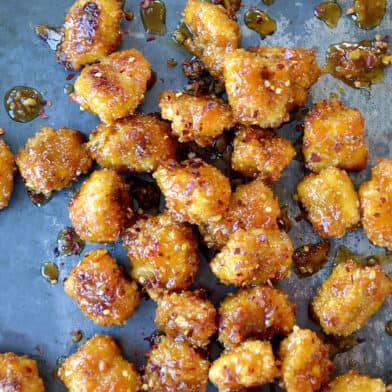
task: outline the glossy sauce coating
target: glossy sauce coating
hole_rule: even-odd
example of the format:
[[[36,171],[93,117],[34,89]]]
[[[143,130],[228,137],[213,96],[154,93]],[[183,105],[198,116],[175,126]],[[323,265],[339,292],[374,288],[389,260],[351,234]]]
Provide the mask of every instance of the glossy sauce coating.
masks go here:
[[[14,157],[11,151],[6,143],[3,139],[0,139],[0,210],[8,205],[13,190],[14,184],[14,176],[16,168]]]
[[[45,126],[41,126],[40,131],[36,133],[34,137],[28,139],[24,147],[22,147],[16,156],[16,162],[27,187],[31,190],[38,193],[49,194],[53,191],[67,187],[77,180],[80,175],[88,172],[92,165],[92,161],[88,154],[84,141],[84,136],[81,132],[66,128],[61,128],[57,130]]]
[[[374,378],[368,377],[370,376],[360,374],[352,370],[330,381],[327,385],[323,387],[322,392],[387,392],[386,387],[381,379]]]
[[[93,63],[110,54],[118,47],[121,42],[121,35],[120,20],[123,16],[122,7],[122,1],[118,0],[77,0],[70,9],[65,19],[63,27],[64,38],[57,51],[57,61],[67,69],[72,69],[79,70],[82,66]]]
[[[324,331],[329,334],[348,336],[366,324],[368,320],[382,305],[386,299],[392,292],[392,280],[384,272],[380,266],[364,267],[354,261],[350,260],[345,263],[339,264],[335,267],[331,275],[322,284],[312,302],[312,308]]]
[[[106,249],[95,249],[86,254],[84,258],[77,266],[72,269],[69,276],[64,285],[64,289],[67,294],[76,301],[79,307],[87,318],[91,319],[96,323],[104,326],[125,324],[128,318],[131,317],[139,303],[140,298],[136,283],[128,280],[127,279],[115,260]]]
[[[355,0],[353,5],[354,11],[353,18],[357,26],[364,29],[370,29],[378,26],[381,22],[386,12],[387,0]]]
[[[100,123],[90,134],[90,139],[87,145],[91,157],[104,167],[111,168],[117,171],[124,172],[151,172],[157,168],[160,163],[163,163],[170,159],[174,159],[177,147],[176,139],[171,135],[169,124],[151,115],[137,114],[118,120],[111,124]]]
[[[120,349],[112,337],[105,335],[96,335],[84,343],[77,352],[65,359],[58,372],[59,378],[63,382],[70,392],[139,392],[141,385],[141,381],[135,365],[129,362],[122,357]]]

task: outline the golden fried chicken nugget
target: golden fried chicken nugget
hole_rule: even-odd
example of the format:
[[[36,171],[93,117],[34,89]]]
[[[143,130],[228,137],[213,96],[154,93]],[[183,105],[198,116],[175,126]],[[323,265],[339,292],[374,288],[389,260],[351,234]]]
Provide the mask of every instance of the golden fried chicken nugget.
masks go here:
[[[67,358],[58,370],[59,379],[63,382],[70,392],[106,392],[110,391],[121,392],[139,392],[141,385],[141,380],[134,364],[129,362],[122,357],[120,350],[113,338],[107,335],[96,335],[84,343],[77,352]]]
[[[193,283],[199,264],[199,259],[197,253],[197,240],[191,228],[182,223],[176,222],[168,212],[155,216],[144,215],[132,226],[123,233],[123,246],[127,249],[132,268],[131,275],[135,280],[144,286],[151,297],[155,299],[166,290],[172,291],[186,289]]]
[[[295,48],[273,47],[264,47],[260,46],[248,50],[255,53],[260,56],[271,60],[281,67],[287,67],[290,75],[291,83],[290,82],[293,92],[293,101],[289,105],[289,110],[305,105],[308,95],[308,91],[311,86],[315,84],[321,74],[321,71],[317,62],[315,49]]]
[[[178,341],[185,341],[194,346],[205,348],[209,345],[211,336],[214,335],[217,329],[216,316],[216,310],[214,306],[208,299],[204,291],[184,291],[179,293],[165,293],[158,301],[155,318],[155,323],[159,329],[166,333],[166,335]]]
[[[5,392],[44,392],[45,388],[42,380],[39,375],[36,361],[26,356],[18,356],[15,354],[10,352],[8,353],[0,353],[0,391]]]
[[[269,339],[277,335],[288,335],[292,330],[296,321],[295,311],[296,307],[290,302],[286,293],[278,289],[268,286],[256,286],[256,287],[241,289],[237,292],[228,294],[225,299],[221,302],[219,309],[219,341],[227,348],[233,347],[243,342],[248,339]]]
[[[14,175],[16,171],[15,159],[10,149],[4,140],[0,138],[0,209],[5,208],[8,204],[13,190],[14,184]]]
[[[210,265],[213,273],[225,284],[233,284],[237,286],[246,286],[265,283],[270,279],[283,279],[289,276],[292,263],[293,246],[290,239],[286,233],[277,229],[254,229],[246,230],[240,229],[230,236],[228,241],[221,251],[212,260]]]
[[[84,135],[78,131],[66,128],[61,128],[57,130],[42,125],[34,137],[28,139],[27,144],[16,154],[16,162],[27,187],[33,191],[38,193],[49,194],[53,191],[58,190],[71,185],[83,173],[87,173],[92,165],[92,161],[88,154],[84,140]]]
[[[228,12],[223,6],[197,0],[188,0],[185,8],[183,12],[183,19],[192,32],[192,36],[184,41],[184,46],[196,56],[201,58],[206,68],[212,75],[223,83],[224,82],[223,73],[223,62],[225,53],[229,52],[239,47],[240,33],[240,28],[237,22],[230,18]]]
[[[208,360],[203,358],[197,351],[185,342],[177,342],[167,337],[162,337],[160,343],[156,346],[146,355],[147,359],[147,363],[145,367],[144,383],[142,387],[142,391],[159,392],[203,392],[207,390],[209,364]]]
[[[381,379],[372,378],[366,375],[359,374],[355,371],[350,371],[338,377],[337,377],[331,381],[325,386],[323,387],[322,392],[386,392],[386,387]]]
[[[102,243],[111,242],[116,242],[122,231],[125,227],[127,220],[132,214],[130,207],[129,186],[117,173],[110,169],[95,170],[82,185],[78,192],[69,203],[69,216],[78,235],[83,239],[87,241]]]
[[[255,341],[247,341],[242,343],[233,349],[224,351],[219,358],[212,363],[209,373],[209,379],[217,387],[220,392],[235,390],[243,390],[246,388],[256,387],[273,382],[275,378],[279,376],[279,373],[270,342],[254,340]]]
[[[156,169],[159,164],[165,162],[170,159],[174,159],[177,147],[177,141],[171,134],[169,124],[151,115],[138,114],[115,121],[111,124],[100,123],[90,134],[90,139],[87,145],[91,156],[95,160],[102,166],[122,172],[151,172]]]
[[[136,283],[127,279],[115,260],[106,249],[95,249],[86,254],[84,258],[77,266],[73,268],[64,284],[64,289],[67,294],[76,301],[79,307],[87,318],[91,319],[96,323],[104,326],[125,324],[127,319],[131,317],[139,303],[140,297]]]
[[[223,247],[229,239],[230,235],[240,228],[247,230],[254,228],[262,228],[273,229],[278,227],[277,221],[280,211],[278,199],[274,195],[271,189],[259,179],[257,179],[245,184],[238,186],[231,196],[228,212],[223,217],[220,221],[211,223],[207,225],[201,225],[199,228],[203,236],[204,241],[209,248],[219,249]]]
[[[135,49],[126,49],[114,53],[101,59],[99,63],[85,67],[80,75],[74,83],[75,92],[72,96],[73,100],[78,103],[82,109],[88,110],[92,113],[98,115],[103,122],[107,123],[111,123],[120,118],[123,118],[133,113],[142,102],[147,88],[147,83],[151,77],[151,70],[149,62],[145,59],[141,52]]]
[[[329,375],[334,368],[333,362],[330,361],[329,356],[330,348],[312,331],[308,329],[301,329],[295,325],[293,332],[281,342],[278,354],[281,361],[281,385],[289,392],[309,392],[318,391],[323,383],[327,381]]]
[[[78,70],[84,65],[93,63],[114,52],[121,42],[121,35],[120,20],[123,16],[122,6],[124,1],[118,0],[77,0],[70,9],[66,16],[62,30],[65,35],[57,50],[57,62],[61,64],[67,69],[73,69]]]
[[[186,221],[195,224],[199,224],[220,221],[228,209],[231,193],[231,189],[229,181],[218,169],[198,158],[194,158],[180,163],[173,161],[168,161],[165,165],[159,166],[153,175],[166,199],[166,206],[176,219],[180,221]]]
[[[344,236],[347,229],[353,228],[360,222],[359,202],[357,193],[351,180],[345,171],[334,167],[328,167],[321,170],[319,174],[309,174],[298,184],[297,188],[298,198],[307,212],[307,218],[312,224],[315,230],[322,236],[335,236],[339,238]]]
[[[322,284],[312,302],[312,308],[324,331],[328,334],[347,336],[351,334],[365,325],[370,317],[377,312],[387,298],[392,292],[392,280],[382,269],[379,265],[373,266],[363,266],[350,260],[345,263],[338,264],[334,269],[331,275]]]
[[[212,144],[216,137],[222,134],[224,130],[229,129],[234,126],[234,122],[230,106],[220,99],[207,96],[199,96],[173,91],[164,91],[160,96],[159,106],[161,110],[163,118],[172,121],[172,126],[173,134],[179,137],[179,142],[185,142],[194,141],[199,145],[204,147]]]
[[[362,216],[362,223],[364,230],[370,241],[376,245],[386,247],[392,252],[392,163],[392,159],[382,158],[372,170],[372,179],[362,184],[359,189],[359,193]]]
[[[306,163],[306,167],[315,172],[317,172],[329,166],[333,166],[347,170],[361,170],[366,168],[367,163],[368,153],[364,138],[364,120],[358,109],[349,108],[342,103],[338,99],[319,101],[315,105],[305,118],[305,124],[302,151]]]
[[[243,49],[238,49],[234,51],[226,54],[224,60],[224,74],[226,90],[229,103],[232,109],[235,120],[246,125],[258,125],[263,128],[278,127],[284,122],[289,120],[288,107],[293,101],[293,91],[291,86],[291,79],[288,67],[282,67],[273,60],[259,56],[255,53],[250,52]]]
[[[256,127],[239,126],[237,130],[236,135],[233,142],[234,146],[232,157],[232,165],[233,169],[248,177],[256,177],[268,181],[277,181],[280,177],[283,171],[290,163],[296,154],[295,150],[289,140],[278,136],[272,131]]]

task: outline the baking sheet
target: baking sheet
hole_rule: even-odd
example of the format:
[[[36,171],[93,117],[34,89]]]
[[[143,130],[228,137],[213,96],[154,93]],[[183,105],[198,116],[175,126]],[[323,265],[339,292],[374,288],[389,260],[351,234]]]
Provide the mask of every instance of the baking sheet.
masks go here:
[[[61,265],[60,283],[80,257],[55,258],[53,252],[58,231],[71,224],[68,217],[67,204],[73,194],[69,189],[58,192],[50,202],[42,207],[36,207],[30,200],[18,174],[15,190],[9,207],[0,213],[0,352],[11,351],[28,354],[38,360],[40,371],[44,379],[47,391],[64,391],[62,384],[52,376],[57,358],[74,352],[80,345],[73,342],[70,332],[79,329],[83,331],[83,341],[97,333],[112,334],[121,345],[125,357],[141,366],[145,363],[143,353],[149,349],[149,343],[144,339],[156,329],[153,323],[155,304],[150,300],[143,300],[135,314],[124,327],[99,327],[84,317],[73,300],[66,296],[61,283],[52,286],[40,276],[40,265],[47,260]],[[37,88],[53,105],[45,110],[50,117],[45,120],[39,117],[32,122],[24,124],[13,122],[0,105],[0,125],[6,132],[4,137],[15,153],[24,144],[27,138],[35,134],[41,124],[57,128],[64,126],[81,130],[87,136],[97,123],[97,118],[86,112],[81,112],[76,104],[69,102],[63,91],[67,74],[55,61],[55,55],[33,32],[35,25],[46,23],[59,27],[73,0],[37,0],[30,2],[23,0],[0,0],[0,97],[14,85],[25,85]],[[317,1],[276,0],[274,5],[268,7],[259,2],[245,0],[239,14],[242,30],[242,45],[246,47],[261,44],[271,45],[316,47],[320,64],[324,64],[324,54],[329,44],[347,40],[373,38],[374,34],[389,35],[391,31],[391,3],[380,27],[370,31],[360,30],[346,15],[341,18],[337,29],[332,30],[312,15]],[[166,0],[167,10],[167,35],[148,43],[139,16],[139,0],[126,2],[125,9],[134,12],[136,18],[132,22],[123,21],[123,29],[129,33],[124,36],[123,47],[135,47],[143,52],[158,75],[157,84],[148,92],[141,110],[147,112],[157,111],[158,94],[164,89],[182,89],[186,83],[179,66],[169,69],[166,64],[167,58],[189,59],[192,55],[173,43],[170,36],[179,20],[185,1]],[[331,92],[338,93],[337,86],[342,86],[346,93],[339,98],[348,105],[359,108],[366,118],[366,138],[370,153],[369,167],[374,165],[378,156],[392,157],[391,144],[392,131],[390,103],[391,91],[391,72],[387,71],[386,82],[374,86],[371,90],[355,90],[328,76],[322,76],[311,92],[308,105],[318,100],[329,98]],[[385,322],[391,319],[392,297],[358,335],[366,341],[350,351],[336,356],[337,374],[352,368],[382,378],[388,383],[392,383],[392,338],[384,332]],[[290,297],[297,305],[299,326],[317,328],[308,318],[308,305],[317,288],[332,269],[332,257],[327,266],[314,276],[299,280],[293,272],[291,278],[278,285],[286,289]],[[243,12],[251,6],[259,6],[277,20],[277,32],[263,41],[252,31],[243,26]],[[297,183],[303,176],[302,162],[294,160],[275,188],[282,204],[289,204],[289,215],[292,219],[300,213],[299,208],[291,199]],[[344,244],[354,251],[370,254],[384,250],[370,245],[361,229],[340,240],[332,240],[331,256],[335,254],[337,247]],[[203,286],[210,290],[213,302],[217,305],[229,289],[218,283],[209,270],[206,262],[202,261],[195,287]],[[306,221],[296,223],[289,234],[295,246],[317,241],[318,237]],[[278,132],[295,142],[298,137],[294,122],[284,126]],[[128,270],[128,258],[119,244],[108,248]],[[356,185],[369,177],[369,169],[360,173],[350,174]],[[338,1],[344,11],[351,6],[351,1]],[[87,251],[101,246],[88,243],[82,255]],[[392,273],[392,265],[385,269]]]

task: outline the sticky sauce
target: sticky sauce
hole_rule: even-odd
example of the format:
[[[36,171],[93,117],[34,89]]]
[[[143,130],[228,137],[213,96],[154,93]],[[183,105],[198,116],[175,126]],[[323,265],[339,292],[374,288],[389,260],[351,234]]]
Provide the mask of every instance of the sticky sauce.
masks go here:
[[[53,285],[58,283],[59,274],[59,270],[56,264],[52,262],[47,262],[41,265],[41,274],[44,279]]]
[[[214,0],[212,1],[214,4],[218,4],[223,6],[227,9],[230,16],[234,16],[236,12],[240,9],[241,5],[241,0]]]
[[[151,78],[148,80],[147,85],[147,90],[151,90],[155,85],[157,80],[157,73],[155,71],[151,70]]]
[[[377,36],[375,41],[365,40],[357,43],[353,42],[344,42],[331,45],[328,50],[326,56],[327,64],[324,70],[329,73],[331,73],[334,77],[355,88],[368,87],[375,83],[378,83],[384,80],[384,67],[390,63],[390,56],[387,55],[388,44]]]
[[[255,9],[251,9],[247,11],[244,17],[245,25],[250,29],[256,31],[260,36],[263,40],[266,36],[271,35],[276,31],[277,26],[275,20],[272,18],[265,12],[256,8]]]
[[[280,229],[284,230],[286,232],[290,231],[290,230],[292,227],[292,222],[289,217],[288,214],[288,206],[287,204],[280,207],[280,213],[278,218],[277,221],[278,224]]]
[[[172,36],[173,39],[177,44],[182,45],[187,39],[192,37],[192,33],[191,31],[185,22],[180,22],[175,30],[173,31]]]
[[[328,260],[328,255],[330,248],[330,244],[329,240],[324,240],[316,244],[310,244],[304,245],[296,249],[293,255],[293,259],[295,267],[296,274],[300,277],[307,277],[312,275],[318,272],[325,265]]]
[[[58,233],[57,241],[57,245],[54,250],[55,256],[62,256],[79,255],[83,250],[85,245],[85,241],[81,239],[72,227],[67,227],[63,229]]]
[[[331,347],[331,356],[332,358],[339,354],[347,352],[365,341],[364,339],[360,338],[354,333],[350,335],[345,337],[341,336],[336,336],[328,335],[325,340]]]
[[[144,29],[148,32],[152,34],[163,35],[166,33],[166,8],[164,2],[160,0],[154,0],[147,3],[149,4],[142,3],[140,7],[140,13]]]
[[[276,0],[262,0],[263,2],[263,4],[268,5],[268,6],[273,4],[275,1]]]
[[[391,320],[387,322],[386,322],[385,326],[385,330],[388,335],[392,336],[392,320]]]
[[[386,8],[386,0],[355,0],[352,9],[353,12],[351,16],[357,26],[363,29],[372,29],[380,24],[385,14]]]
[[[49,194],[38,193],[33,191],[29,189],[27,189],[27,192],[30,199],[36,206],[40,207],[44,205],[49,202],[52,198],[53,197],[53,193]]]
[[[83,332],[80,330],[73,330],[75,331],[71,331],[70,335],[71,335],[73,342],[77,343],[80,342],[83,337]]]
[[[153,182],[146,181],[140,178],[135,177],[132,180],[131,192],[133,205],[133,208],[138,214],[142,214],[146,212],[150,214],[158,214],[161,201],[161,193],[157,185]]]
[[[56,51],[58,46],[62,41],[64,36],[60,29],[47,25],[39,25],[35,27],[35,31],[39,38],[41,38],[43,41],[47,43],[50,49]]]
[[[64,85],[64,89],[63,90],[64,94],[68,95],[74,92],[74,86],[71,84],[68,83]]]
[[[332,28],[336,28],[339,20],[342,14],[341,8],[336,2],[332,1],[326,1],[328,2],[323,2],[316,6],[314,10],[314,15],[319,19],[325,23],[328,27]]]
[[[32,120],[38,116],[43,107],[44,101],[40,93],[36,90],[30,87],[24,86],[15,86],[6,92],[4,99],[4,105],[7,112],[11,119],[18,122],[28,122]]]
[[[392,263],[392,254],[383,253],[379,253],[374,255],[366,255],[353,253],[351,250],[344,246],[339,247],[335,257],[335,264],[343,263],[350,259],[357,263],[366,266],[382,265],[380,266],[386,265]]]

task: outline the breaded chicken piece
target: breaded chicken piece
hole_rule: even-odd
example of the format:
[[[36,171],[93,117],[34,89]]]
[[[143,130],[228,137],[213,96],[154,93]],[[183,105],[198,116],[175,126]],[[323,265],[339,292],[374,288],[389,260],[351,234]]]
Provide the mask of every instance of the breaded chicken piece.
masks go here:
[[[111,242],[116,242],[122,231],[125,227],[127,220],[132,214],[130,207],[129,186],[118,174],[112,170],[108,169],[95,170],[82,185],[78,192],[69,203],[69,216],[78,235],[86,241],[102,243]]]
[[[155,323],[158,328],[177,341],[185,341],[194,346],[205,348],[209,345],[211,336],[214,335],[217,329],[216,316],[216,310],[214,306],[208,299],[204,291],[184,291],[179,293],[165,293],[158,301],[155,318]]]
[[[288,392],[309,392],[318,391],[323,383],[326,382],[330,374],[334,368],[334,364],[330,361],[329,356],[330,348],[312,331],[308,329],[301,329],[295,325],[293,332],[281,342],[278,354],[281,361],[281,386]]]
[[[322,392],[387,392],[386,387],[381,379],[372,378],[366,375],[362,375],[352,370],[332,380],[327,385],[323,387]]]
[[[33,137],[28,139],[24,147],[20,149],[16,156],[16,162],[27,187],[31,190],[38,193],[49,194],[54,191],[70,186],[80,175],[88,172],[92,165],[92,161],[87,152],[86,146],[84,142],[84,136],[81,132],[66,128],[61,128],[57,130],[49,127],[41,126],[39,132]]]
[[[4,208],[8,205],[13,190],[14,184],[14,175],[16,171],[15,159],[10,149],[4,140],[0,138],[0,210]]]
[[[266,282],[270,279],[284,279],[290,275],[290,269],[292,262],[293,247],[290,239],[285,232],[277,229],[251,229],[247,231],[240,229],[231,235],[228,241],[221,251],[212,260],[210,265],[213,273],[225,284],[233,284],[237,286],[249,286],[255,284],[261,284]]]
[[[359,189],[359,193],[362,216],[362,223],[364,230],[370,241],[376,245],[386,247],[392,252],[392,163],[392,159],[381,158],[376,166],[372,170],[372,179],[363,183]]]
[[[131,275],[135,280],[145,287],[150,296],[155,299],[166,290],[172,291],[186,289],[193,283],[199,264],[199,259],[197,253],[197,240],[191,228],[182,223],[176,222],[168,212],[155,216],[144,215],[133,225],[123,233],[123,246],[127,249],[132,268]]]
[[[326,237],[330,236],[343,237],[348,229],[353,228],[360,222],[359,202],[358,197],[353,184],[346,172],[334,167],[329,167],[324,169],[318,174],[309,174],[298,184],[297,188],[298,198],[307,212],[307,218],[312,224],[315,230],[321,235]]]
[[[106,392],[110,391],[121,392],[139,392],[141,385],[141,380],[134,364],[129,362],[122,357],[120,350],[113,338],[107,335],[96,335],[84,343],[77,352],[67,358],[58,370],[59,379],[63,382],[70,392]]]
[[[223,247],[229,239],[230,235],[240,228],[247,230],[254,228],[262,228],[273,229],[278,227],[277,221],[280,211],[278,199],[274,195],[271,189],[259,179],[257,179],[245,184],[238,186],[231,196],[228,212],[223,217],[220,221],[198,227],[203,236],[204,241],[209,248],[219,249]]]
[[[272,131],[255,127],[240,126],[237,129],[233,144],[234,146],[232,157],[232,168],[237,171],[248,177],[258,177],[263,180],[270,181],[277,181],[280,177],[283,171],[290,163],[296,154],[295,150],[289,140],[278,136]]]
[[[186,142],[193,141],[203,147],[211,145],[217,136],[221,135],[226,129],[230,129],[234,126],[234,122],[230,106],[220,99],[207,96],[199,96],[173,91],[164,91],[160,96],[159,105],[163,118],[172,121],[172,128],[173,134],[177,136],[180,142]]]
[[[280,67],[287,67],[289,72],[292,90],[293,90],[293,101],[289,105],[289,109],[290,111],[298,107],[304,106],[307,100],[309,88],[314,84],[315,84],[321,74],[321,70],[319,67],[317,62],[315,49],[274,47],[265,47],[259,46],[254,48],[249,49],[249,51],[253,52],[264,58],[272,60]]]
[[[230,18],[228,12],[223,6],[197,0],[188,0],[187,4],[183,12],[183,19],[192,32],[192,37],[185,40],[184,46],[196,56],[201,58],[207,70],[217,79],[224,83],[223,72],[223,62],[225,53],[229,52],[239,47],[240,33],[240,28],[237,22]]]
[[[228,209],[231,193],[231,189],[229,181],[220,170],[198,158],[194,158],[180,163],[173,161],[169,161],[163,166],[158,167],[153,175],[166,199],[166,206],[176,219],[180,221],[186,221],[195,224],[199,224],[220,221]]]
[[[258,387],[273,382],[275,378],[279,376],[279,373],[270,342],[255,340],[241,343],[240,345],[231,350],[225,350],[218,359],[212,363],[209,373],[209,379],[217,387],[220,392],[230,391],[228,390],[242,391],[246,388]]]
[[[392,280],[382,269],[379,265],[365,267],[351,260],[344,263],[338,264],[334,269],[331,275],[322,284],[312,302],[312,308],[324,331],[328,334],[348,336],[365,325],[370,317],[377,312],[387,298],[392,292]]]
[[[120,20],[123,16],[122,6],[124,1],[118,0],[77,0],[70,9],[66,16],[62,30],[65,35],[57,50],[57,62],[61,64],[67,69],[72,69],[79,70],[82,66],[93,63],[114,52],[121,42],[122,37],[121,33]]]
[[[277,335],[288,335],[292,330],[296,321],[295,311],[296,307],[290,302],[286,293],[281,290],[268,286],[258,286],[250,288],[242,289],[236,292],[228,294],[225,299],[221,302],[219,309],[219,341],[227,348],[233,347],[249,339],[270,339]]]
[[[18,356],[13,353],[10,352],[6,353],[0,353],[0,391],[5,392],[44,392],[45,390],[43,382],[39,375],[36,361],[26,356]]]
[[[288,108],[293,101],[293,91],[291,85],[291,78],[288,67],[282,67],[273,60],[259,56],[255,53],[250,52],[243,49],[238,49],[234,51],[226,54],[224,60],[224,71],[225,85],[229,103],[232,109],[235,120],[246,125],[258,125],[263,128],[271,128],[280,126],[282,123],[289,120]]]
[[[329,166],[333,166],[347,170],[361,170],[366,168],[367,163],[368,153],[364,138],[364,130],[365,124],[364,119],[358,109],[349,108],[335,98],[334,100],[318,101],[305,118],[305,124],[302,151],[308,169],[317,172]]]
[[[169,124],[151,115],[138,114],[115,121],[111,124],[100,123],[90,134],[90,139],[87,145],[91,157],[104,167],[111,168],[117,171],[124,172],[151,172],[156,169],[159,164],[165,162],[170,159],[174,159],[177,147],[177,141],[171,134]]]
[[[149,62],[144,57],[141,52],[135,49],[126,49],[114,53],[101,59],[99,63],[85,67],[74,83],[75,92],[71,98],[80,105],[82,109],[88,110],[92,113],[98,115],[103,122],[107,123],[111,123],[118,119],[123,118],[133,113],[142,102],[147,88],[147,83],[150,79],[152,74]]]
[[[145,374],[143,378],[144,383],[141,390],[152,392],[202,392],[207,391],[209,362],[205,359],[193,348],[185,342],[177,342],[167,337],[162,337],[159,344],[146,354],[147,359],[147,363],[145,367]]]
[[[136,283],[127,279],[115,260],[106,249],[95,249],[86,254],[84,258],[78,265],[73,268],[64,284],[64,289],[67,294],[76,301],[79,307],[87,318],[91,319],[96,323],[104,326],[125,324],[127,320],[131,317],[139,303],[140,297]]]

